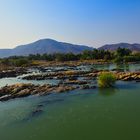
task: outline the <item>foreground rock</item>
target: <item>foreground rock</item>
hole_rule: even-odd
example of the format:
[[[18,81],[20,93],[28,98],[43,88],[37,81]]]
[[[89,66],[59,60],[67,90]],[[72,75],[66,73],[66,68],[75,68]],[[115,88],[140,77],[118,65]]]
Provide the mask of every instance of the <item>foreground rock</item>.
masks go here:
[[[25,97],[31,95],[44,95],[51,94],[53,92],[57,93],[69,91],[76,89],[76,87],[63,85],[59,85],[55,86],[47,84],[41,86],[41,85],[25,84],[16,84],[14,85],[6,86],[1,88],[0,91],[0,101],[6,101],[11,99]]]

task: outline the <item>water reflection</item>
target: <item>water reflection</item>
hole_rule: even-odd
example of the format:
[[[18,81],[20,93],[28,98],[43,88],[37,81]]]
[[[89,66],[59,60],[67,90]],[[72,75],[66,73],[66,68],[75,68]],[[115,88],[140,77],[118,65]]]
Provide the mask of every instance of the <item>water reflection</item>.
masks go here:
[[[130,65],[128,64],[117,64],[116,67],[117,70],[127,72],[125,71],[130,71]]]
[[[115,70],[124,72],[129,71],[134,72],[135,71],[139,71],[140,69],[140,64],[139,63],[135,64],[130,64],[126,63],[124,64],[106,64],[102,65],[98,64],[89,66],[87,67],[90,67],[90,70],[109,70],[114,71]]]
[[[112,88],[108,88],[104,89],[100,88],[98,91],[99,95],[104,96],[111,96],[115,94],[116,94],[117,90],[117,88],[113,87]]]
[[[135,89],[138,85],[135,81],[129,82],[130,81],[126,82],[128,81],[122,82],[124,81],[118,81],[117,83],[116,81],[116,86],[118,89],[122,89],[126,90]]]
[[[113,64],[103,64],[105,65],[101,64],[95,64],[97,65],[92,65],[91,69],[92,67],[92,70],[110,70],[115,68],[116,66]]]

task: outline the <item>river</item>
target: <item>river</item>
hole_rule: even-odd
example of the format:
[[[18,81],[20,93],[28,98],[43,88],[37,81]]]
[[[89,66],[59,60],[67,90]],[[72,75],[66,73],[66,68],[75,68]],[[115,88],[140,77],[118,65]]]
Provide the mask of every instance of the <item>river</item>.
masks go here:
[[[0,102],[0,139],[3,140],[95,140],[136,140],[140,139],[140,132],[139,134],[140,126],[140,83],[132,82],[127,82],[117,81],[115,88],[106,89],[78,90],[73,91],[61,94],[52,94],[48,96],[31,96],[26,98],[11,100],[7,102]],[[140,65],[134,65],[130,67],[131,71],[140,70]],[[11,77],[11,82],[7,83],[9,79],[1,79],[0,83],[9,84],[13,83]],[[36,109],[44,111],[41,112],[35,112]]]

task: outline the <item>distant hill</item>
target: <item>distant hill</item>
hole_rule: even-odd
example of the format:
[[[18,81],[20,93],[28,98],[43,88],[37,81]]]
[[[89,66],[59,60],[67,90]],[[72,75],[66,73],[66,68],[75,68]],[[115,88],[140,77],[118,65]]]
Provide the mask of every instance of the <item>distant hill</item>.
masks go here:
[[[122,48],[126,48],[131,50],[132,51],[137,51],[135,52],[140,51],[140,44],[132,44],[124,43],[120,43],[118,44],[113,44],[105,45],[99,48],[101,51],[101,49],[113,51],[117,50],[119,47]]]
[[[46,53],[50,54],[57,53],[67,53],[71,52],[77,54],[83,52],[85,50],[93,50],[93,48],[91,47],[86,46],[82,45],[77,45],[68,43],[60,42],[50,39],[41,39],[43,40],[39,40],[33,43],[32,43],[25,45],[17,46],[16,48],[12,49],[0,49],[0,57],[3,57],[16,56],[14,55],[19,56],[26,56],[30,54],[42,54]]]

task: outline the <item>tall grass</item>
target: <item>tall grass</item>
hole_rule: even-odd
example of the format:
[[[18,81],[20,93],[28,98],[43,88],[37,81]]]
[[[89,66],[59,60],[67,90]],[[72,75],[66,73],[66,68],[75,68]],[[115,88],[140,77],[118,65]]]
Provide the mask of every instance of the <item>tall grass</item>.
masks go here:
[[[98,83],[99,87],[104,88],[106,88],[113,87],[116,81],[116,78],[114,74],[110,72],[104,72],[100,74],[98,78]]]

